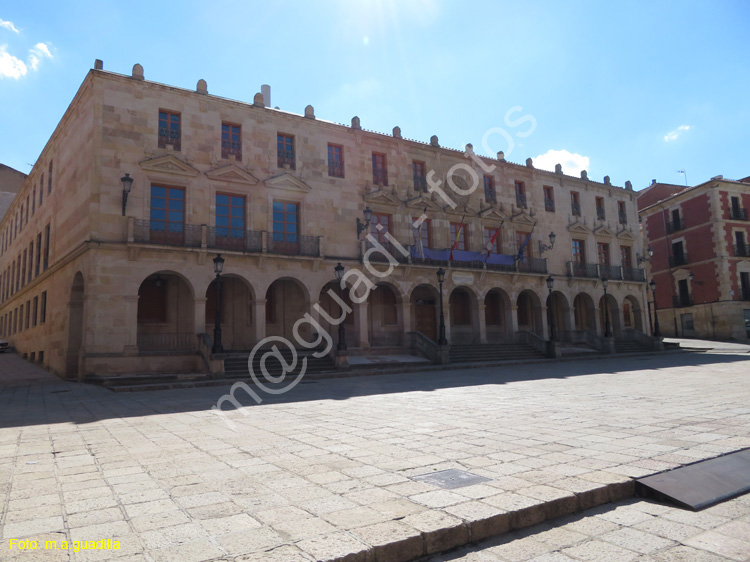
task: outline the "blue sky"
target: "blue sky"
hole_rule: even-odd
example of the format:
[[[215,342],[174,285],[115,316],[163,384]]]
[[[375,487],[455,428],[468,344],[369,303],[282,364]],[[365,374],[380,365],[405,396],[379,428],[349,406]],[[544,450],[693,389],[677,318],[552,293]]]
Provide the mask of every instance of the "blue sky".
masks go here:
[[[225,1],[115,2],[74,0],[63,2],[7,2],[0,4],[0,162],[27,173],[97,57],[104,60],[104,69],[129,75],[135,62],[144,65],[146,79],[192,89],[202,77],[212,94],[250,102],[263,83],[272,85],[272,104],[300,114],[311,103],[318,117],[346,124],[357,114],[364,128],[389,133],[397,124],[405,137],[426,141],[435,133],[443,146],[461,148],[470,141],[478,152],[505,150],[507,159],[521,163],[532,156],[537,167],[552,168],[557,161],[576,176],[583,166],[596,181],[608,174],[617,186],[630,179],[635,189],[645,188],[652,180],[684,184],[683,169],[691,186],[718,174],[734,179],[749,176],[750,86],[750,42],[747,38],[750,1],[665,1],[599,2],[590,1],[462,2],[443,0],[362,0],[234,2]],[[481,142],[487,131],[501,129],[507,134],[490,134],[486,143]]]

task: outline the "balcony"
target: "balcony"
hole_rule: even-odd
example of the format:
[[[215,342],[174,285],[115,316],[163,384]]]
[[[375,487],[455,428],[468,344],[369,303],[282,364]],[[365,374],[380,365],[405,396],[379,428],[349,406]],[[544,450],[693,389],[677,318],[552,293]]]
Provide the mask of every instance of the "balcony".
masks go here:
[[[423,176],[414,175],[413,178],[415,191],[420,191],[427,192],[427,185],[426,178]]]
[[[738,257],[750,257],[750,246],[746,244],[740,245],[734,245],[734,255]]]
[[[172,145],[175,150],[179,151],[181,147],[181,135],[179,129],[159,128],[158,131],[158,147],[164,148],[168,145]]]
[[[596,209],[597,219],[603,221],[606,219],[605,211],[604,208],[598,207]]]
[[[271,253],[293,256],[306,256],[317,257],[320,255],[319,244],[319,237],[307,236],[295,236],[293,240],[283,240],[281,235],[277,236],[272,233],[268,240],[268,252]]]
[[[329,163],[328,168],[328,176],[333,177],[344,178],[344,167],[343,163]]]
[[[207,247],[213,249],[246,252],[262,252],[262,232],[258,231],[247,231],[243,229],[239,229],[222,227],[207,227]]]
[[[669,234],[685,229],[684,221],[681,219],[674,219],[671,221],[667,222],[667,233]]]
[[[412,263],[416,265],[424,265],[438,267],[445,267],[449,265],[453,268],[475,269],[507,273],[518,273],[547,274],[547,269],[546,258],[526,258],[520,261],[516,261],[512,264],[494,264],[486,263],[482,260],[468,261],[456,261],[412,258]],[[400,253],[399,252],[392,254],[401,262]]]
[[[578,203],[571,203],[571,215],[580,217],[581,215],[581,211],[580,204]]]
[[[166,223],[162,221],[135,220],[133,235],[134,237],[134,242],[140,243],[184,247],[201,247],[202,243],[202,227],[199,225],[193,225],[178,223]]]
[[[368,260],[374,262],[388,262],[392,259],[399,263],[408,263],[409,256],[404,254],[392,243],[385,240],[383,241],[379,241],[378,243],[388,255],[384,255],[382,251],[372,251],[367,257]],[[365,252],[377,247],[376,245],[368,241],[366,244]],[[447,265],[446,261],[440,265]],[[428,262],[433,260],[424,260]],[[404,248],[408,249],[406,246]]]
[[[644,270],[639,268],[628,268],[622,267],[622,278],[626,281],[645,282],[645,277]]]
[[[221,146],[222,154],[222,159],[228,159],[230,155],[235,157],[238,161],[242,159],[242,146],[241,141],[222,140]]]
[[[291,169],[295,169],[295,154],[293,150],[277,150],[277,165],[279,168],[283,168],[287,166]]]
[[[673,296],[673,306],[676,308],[681,308],[693,306],[693,300],[691,295],[686,294],[682,294],[677,296]]]
[[[525,258],[516,262],[516,268],[518,272],[525,273],[547,274],[546,258],[533,258]]]
[[[379,168],[375,167],[377,168],[373,168],[373,184],[377,185],[386,186],[388,185],[388,177],[386,168]]]
[[[676,267],[688,264],[689,262],[687,253],[683,253],[681,254],[677,254],[673,256],[669,257],[669,267]]]
[[[736,208],[732,207],[730,210],[730,219],[735,220],[748,221],[748,210],[743,208]]]
[[[519,209],[523,209],[527,208],[527,204],[526,195],[521,193],[517,193],[516,196],[516,205]]]
[[[546,198],[544,200],[545,211],[550,212],[554,212],[555,210],[555,204],[554,199]]]
[[[628,221],[627,220],[627,214],[624,212],[619,212],[619,223],[623,225],[626,225]]]
[[[622,272],[620,266],[613,266],[609,265],[599,264],[599,278],[606,278],[610,280],[622,280]]]
[[[573,277],[594,278],[599,278],[598,269],[596,264],[589,264],[570,261],[567,263],[568,275]]]

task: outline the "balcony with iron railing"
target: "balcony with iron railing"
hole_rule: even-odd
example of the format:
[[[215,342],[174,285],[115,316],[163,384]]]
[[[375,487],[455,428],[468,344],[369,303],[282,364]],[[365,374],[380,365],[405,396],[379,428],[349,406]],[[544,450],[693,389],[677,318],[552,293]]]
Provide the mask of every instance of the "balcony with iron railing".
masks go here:
[[[605,209],[601,207],[597,207],[596,209],[597,219],[602,221],[606,219],[605,210]]]
[[[619,217],[619,223],[623,225],[626,225],[628,221],[627,220],[627,213],[625,212],[620,212],[618,213]]]
[[[599,276],[597,265],[595,264],[578,263],[570,260],[567,264],[568,276],[574,277],[593,278],[598,278]]]
[[[740,208],[730,207],[730,219],[735,220],[748,221],[748,210],[744,208]]]
[[[427,190],[427,185],[426,178],[423,176],[414,175],[413,178],[415,191],[419,191],[426,192]]]
[[[545,211],[550,212],[554,212],[555,210],[555,204],[554,199],[548,198],[544,198]]]
[[[517,193],[516,196],[516,204],[517,208],[522,209],[528,208],[527,207],[527,202],[526,195],[522,193]]]
[[[236,160],[242,160],[242,146],[241,141],[232,141],[223,139],[221,143],[222,158],[227,160],[230,156],[234,156]]]
[[[333,177],[344,178],[344,167],[343,163],[339,162],[329,162],[328,167],[328,176]]]
[[[622,267],[622,278],[626,281],[645,282],[645,274],[643,269],[639,268],[630,268]]]
[[[684,229],[685,227],[684,220],[680,218],[676,218],[667,222],[667,233],[670,234]]]
[[[580,204],[578,203],[571,203],[571,215],[580,217],[581,215],[581,211]]]
[[[388,176],[386,168],[382,168],[375,167],[373,170],[373,184],[377,185],[386,186],[388,185]]]
[[[622,280],[622,272],[620,266],[614,266],[603,264],[598,264],[599,272],[599,278],[606,278],[610,280]]]
[[[287,166],[292,170],[296,168],[295,159],[295,152],[292,150],[277,150],[277,165],[279,168],[283,168]]]
[[[309,236],[297,236],[291,237],[278,234],[269,233],[268,242],[268,253],[279,254],[293,256],[305,256],[316,257],[320,255],[319,237]]]
[[[689,264],[688,253],[683,253],[681,254],[677,254],[673,256],[669,257],[669,267],[676,267]]]
[[[158,130],[158,147],[166,147],[166,145],[172,145],[174,149],[179,151],[181,147],[181,131],[178,129],[173,129],[160,127]]]
[[[680,295],[673,296],[673,306],[676,308],[681,308],[693,306],[693,300],[691,295],[687,294],[682,294]]]
[[[734,245],[734,255],[738,257],[750,257],[750,245],[744,244],[740,245]]]
[[[208,248],[230,251],[251,252],[262,252],[262,231],[250,231],[242,229],[222,227],[207,227],[207,242],[206,244]]]

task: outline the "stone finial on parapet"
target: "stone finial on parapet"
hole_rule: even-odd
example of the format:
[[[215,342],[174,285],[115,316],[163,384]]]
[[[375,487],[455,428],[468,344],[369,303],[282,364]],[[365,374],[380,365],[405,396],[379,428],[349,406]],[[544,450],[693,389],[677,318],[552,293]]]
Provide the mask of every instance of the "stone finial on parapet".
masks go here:
[[[351,121],[351,128],[354,129],[360,130],[361,128],[360,119],[358,116],[354,116]]]
[[[582,170],[580,174],[581,179],[586,180],[588,180],[587,170]]]
[[[473,144],[471,143],[467,143],[465,146],[465,154],[470,156],[474,154],[473,148]]]
[[[562,165],[559,163],[555,165],[555,173],[558,174],[563,174]]]
[[[133,66],[132,73],[132,78],[139,80],[144,80],[144,70],[142,65],[137,63]]]
[[[95,60],[94,69],[99,70],[103,70],[103,62],[101,59],[97,59]]]
[[[526,166],[530,168],[533,168],[533,159],[531,158],[527,158],[526,161]]]
[[[433,135],[430,139],[430,145],[434,147],[440,147],[438,137],[437,135]]]
[[[402,137],[401,129],[399,126],[395,126],[392,133],[394,138],[401,139]]]
[[[497,154],[497,159],[500,161],[505,161],[505,158],[504,151],[499,151]]]
[[[203,79],[201,79],[197,82],[196,91],[197,93],[202,94],[208,94],[207,86],[207,82]]]
[[[263,94],[259,92],[254,95],[253,104],[254,106],[259,107],[265,107]]]
[[[630,191],[634,190],[633,189],[631,181],[630,182],[629,180],[625,182],[625,189]]]
[[[606,175],[608,176],[604,176],[604,184],[607,185],[611,185],[611,183],[610,176]]]
[[[306,105],[304,113],[304,117],[310,119],[315,119],[314,109],[312,105]]]

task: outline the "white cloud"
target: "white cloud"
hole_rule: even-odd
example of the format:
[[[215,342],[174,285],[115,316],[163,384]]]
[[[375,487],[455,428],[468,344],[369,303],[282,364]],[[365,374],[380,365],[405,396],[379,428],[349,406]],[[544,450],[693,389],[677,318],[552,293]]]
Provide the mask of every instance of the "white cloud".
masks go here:
[[[590,158],[585,156],[565,150],[548,150],[545,154],[539,155],[533,159],[534,167],[554,172],[556,164],[560,163],[564,174],[569,175],[578,176],[582,170],[589,170]]]
[[[33,70],[37,70],[40,62],[43,58],[53,58],[51,53],[48,47],[45,43],[38,43],[30,50],[29,59],[29,64]]]
[[[676,140],[681,134],[683,132],[685,132],[691,129],[691,127],[687,125],[681,125],[676,129],[670,132],[664,136],[664,142],[668,142]]]
[[[16,33],[20,33],[19,31],[11,21],[7,21],[0,18],[0,26],[1,28],[5,28]]]
[[[25,63],[21,60],[7,52],[7,45],[0,45],[0,78],[4,77],[18,79],[25,75],[28,69]]]

